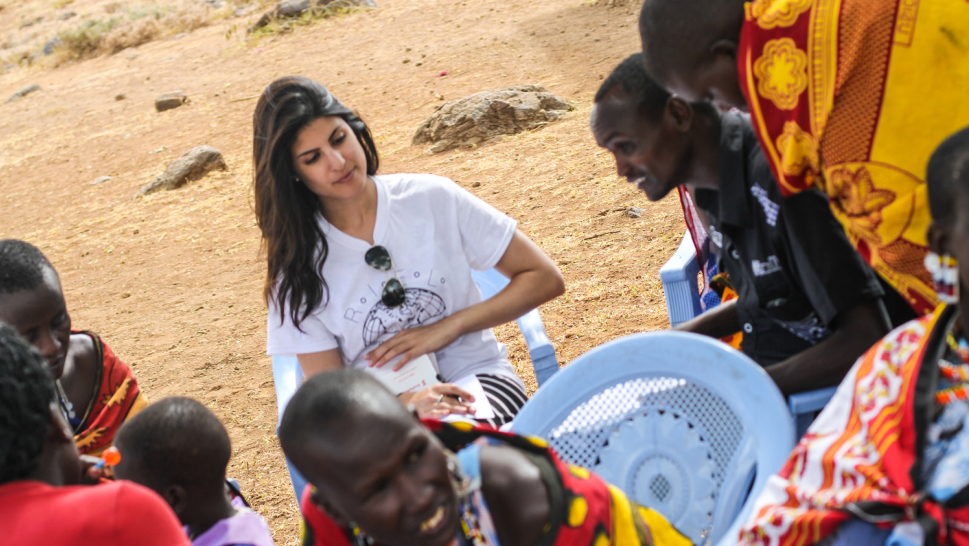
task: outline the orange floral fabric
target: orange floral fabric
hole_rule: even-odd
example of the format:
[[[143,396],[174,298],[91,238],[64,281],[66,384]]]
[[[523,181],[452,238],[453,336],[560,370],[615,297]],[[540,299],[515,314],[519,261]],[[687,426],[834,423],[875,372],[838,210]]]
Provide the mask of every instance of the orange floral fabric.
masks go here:
[[[786,0],[756,0],[747,4],[738,60],[740,81],[759,139],[783,193],[787,196],[816,186],[830,196],[832,209],[851,241],[869,264],[907,300],[918,313],[929,313],[938,302],[923,263],[927,251],[926,230],[930,222],[924,176],[928,158],[943,139],[969,124],[969,109],[965,104],[965,89],[969,88],[969,54],[960,44],[969,42],[969,2],[960,0]]]
[[[99,456],[103,450],[111,446],[116,432],[123,422],[146,407],[148,402],[141,392],[136,378],[130,367],[119,359],[107,345],[95,334],[87,332],[71,332],[89,335],[94,342],[99,360],[103,362],[97,382],[97,390],[90,405],[84,412],[81,423],[75,430],[75,442],[81,454]]]
[[[969,509],[938,504],[912,481],[913,468],[921,468],[919,445],[927,445],[925,429],[919,430],[918,419],[932,407],[934,388],[927,388],[936,365],[939,344],[945,345],[944,336],[955,310],[941,305],[934,312],[897,328],[875,345],[857,362],[841,384],[833,398],[800,441],[779,473],[770,477],[765,488],[756,501],[753,518],[744,524],[737,541],[746,546],[774,546],[815,544],[833,533],[854,514],[878,514],[885,525],[928,518],[936,520],[938,536],[927,536],[926,544],[969,545]]]

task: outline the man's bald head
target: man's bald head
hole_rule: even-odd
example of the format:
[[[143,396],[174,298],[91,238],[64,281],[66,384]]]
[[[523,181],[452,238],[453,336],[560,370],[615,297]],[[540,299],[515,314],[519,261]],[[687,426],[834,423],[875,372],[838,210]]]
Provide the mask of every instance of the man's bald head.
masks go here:
[[[377,543],[404,546],[444,546],[453,540],[460,524],[456,495],[443,446],[388,390],[366,372],[343,368],[314,376],[299,389],[287,406],[279,430],[280,441],[285,454],[296,467],[317,489],[312,499],[339,524],[356,523],[363,532]]]
[[[688,101],[710,100],[722,108],[744,106],[744,100],[737,83],[736,58],[740,35],[744,20],[744,0],[645,0],[640,15],[639,25],[645,65],[648,72],[662,84]]]
[[[410,422],[414,420],[397,398],[378,381],[364,371],[348,368],[318,374],[306,381],[297,391],[286,407],[279,429],[279,438],[284,451],[302,472],[299,462],[309,447],[328,451],[327,447],[340,448],[342,434],[352,417],[372,416],[380,420],[386,419]]]

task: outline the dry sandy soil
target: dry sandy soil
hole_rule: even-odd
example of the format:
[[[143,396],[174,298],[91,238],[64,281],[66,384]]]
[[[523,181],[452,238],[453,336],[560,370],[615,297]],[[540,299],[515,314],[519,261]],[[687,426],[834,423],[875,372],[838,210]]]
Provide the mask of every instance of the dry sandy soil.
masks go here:
[[[274,430],[277,417],[270,360],[265,354],[265,309],[261,296],[265,265],[259,255],[260,238],[251,209],[251,113],[260,90],[274,78],[296,73],[320,80],[371,123],[382,158],[382,172],[429,172],[447,176],[511,216],[559,264],[567,279],[568,293],[540,309],[563,365],[594,346],[625,334],[668,327],[658,269],[677,246],[684,226],[675,196],[654,204],[616,176],[611,156],[596,147],[587,127],[592,98],[603,77],[624,57],[638,50],[637,3],[608,5],[569,0],[381,0],[379,8],[318,21],[282,34],[247,40],[242,32],[265,8],[241,18],[223,18],[176,40],[165,38],[119,53],[61,65],[14,68],[0,75],[0,100],[33,82],[43,89],[0,107],[0,236],[26,239],[41,247],[59,270],[76,327],[99,332],[122,358],[132,364],[150,401],[179,394],[200,399],[218,414],[230,431],[235,451],[229,471],[270,524],[280,545],[297,542],[298,512]],[[431,155],[409,143],[413,132],[438,104],[476,92],[526,83],[540,84],[571,101],[578,109],[541,131],[509,137],[476,148]],[[229,168],[183,188],[133,200],[136,191],[184,151],[206,143],[223,151]],[[15,36],[26,19],[41,16],[53,21],[64,5],[29,0],[0,9],[0,32]],[[527,351],[513,323],[497,329],[521,375],[534,387]],[[156,114],[152,102],[161,92],[184,89],[192,102],[175,110]],[[98,2],[70,4],[82,19],[98,12]],[[627,218],[621,211],[632,204],[645,210],[640,219]],[[112,176],[111,181],[90,185],[99,176]]]

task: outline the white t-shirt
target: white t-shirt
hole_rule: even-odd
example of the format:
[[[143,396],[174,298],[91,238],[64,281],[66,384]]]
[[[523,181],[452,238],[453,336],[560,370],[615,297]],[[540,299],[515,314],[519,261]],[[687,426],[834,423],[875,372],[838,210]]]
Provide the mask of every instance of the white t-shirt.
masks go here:
[[[376,244],[384,246],[390,253],[397,275],[406,290],[406,302],[396,308],[387,308],[381,301],[382,286],[395,273],[379,271],[365,264],[364,255],[373,245],[339,231],[319,216],[329,249],[322,273],[328,287],[326,303],[310,313],[300,324],[301,331],[294,326],[287,309],[281,324],[278,305],[271,300],[268,311],[268,355],[294,355],[339,349],[345,365],[360,368],[366,367],[365,354],[403,329],[434,323],[452,314],[482,301],[481,293],[471,276],[471,269],[483,271],[493,268],[504,254],[516,230],[517,222],[492,207],[446,178],[425,174],[374,175],[377,192],[377,211],[373,237]],[[508,360],[505,346],[498,343],[492,329],[466,334],[435,354],[442,378],[447,382],[472,374],[494,374],[519,380]]]

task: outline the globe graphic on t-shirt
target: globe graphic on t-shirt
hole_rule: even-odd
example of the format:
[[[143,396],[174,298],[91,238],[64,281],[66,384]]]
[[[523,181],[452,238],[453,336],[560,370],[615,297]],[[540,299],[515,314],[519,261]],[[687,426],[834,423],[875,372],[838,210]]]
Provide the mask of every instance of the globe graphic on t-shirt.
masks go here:
[[[438,295],[428,290],[408,287],[405,291],[405,301],[400,306],[389,308],[380,300],[368,313],[363,324],[363,339],[365,346],[370,346],[376,343],[386,334],[392,335],[405,329],[422,325],[434,318],[443,315],[447,309],[443,299]]]

